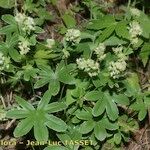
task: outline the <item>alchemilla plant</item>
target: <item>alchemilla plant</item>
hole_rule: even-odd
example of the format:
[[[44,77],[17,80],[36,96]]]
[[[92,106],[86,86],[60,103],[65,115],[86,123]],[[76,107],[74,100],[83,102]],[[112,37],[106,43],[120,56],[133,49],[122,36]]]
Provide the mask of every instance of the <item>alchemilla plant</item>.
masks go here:
[[[95,1],[88,0],[84,0],[68,10],[64,14],[60,11],[59,19],[61,20],[60,24],[57,28],[57,33],[61,34],[59,39],[54,36],[54,29],[50,29],[48,33],[44,26],[48,26],[48,21],[52,22],[57,18],[53,18],[52,12],[46,6],[57,7],[58,0],[39,0],[35,2],[34,0],[14,1],[8,0],[7,3],[2,0],[0,3],[1,10],[0,45],[0,68],[2,105],[1,110],[1,121],[6,122],[11,120],[15,121],[15,128],[13,128],[13,136],[16,140],[31,137],[32,140],[45,143],[42,146],[38,144],[38,148],[46,150],[84,150],[123,149],[132,137],[140,128],[140,122],[144,122],[148,118],[150,106],[150,89],[149,68],[150,42],[150,19],[145,10],[141,10],[136,3],[129,0],[128,5],[124,4],[121,8],[120,12],[113,13],[104,11],[104,6]],[[89,10],[90,15],[79,26],[73,14],[82,12],[85,8]],[[9,102],[5,101],[5,97],[9,90],[14,95]],[[60,141],[58,145],[49,145],[47,141]],[[147,77],[144,83],[142,79],[143,76]]]

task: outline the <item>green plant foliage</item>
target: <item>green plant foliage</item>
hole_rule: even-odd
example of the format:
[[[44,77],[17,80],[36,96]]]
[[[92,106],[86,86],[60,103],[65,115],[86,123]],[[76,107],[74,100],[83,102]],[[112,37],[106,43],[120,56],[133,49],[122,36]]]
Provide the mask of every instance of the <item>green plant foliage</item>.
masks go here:
[[[150,58],[150,20],[146,4],[142,4],[140,0],[135,2],[129,1],[128,5],[124,3],[123,7],[118,6],[116,11],[114,3],[94,0],[86,0],[73,2],[64,1],[52,0],[13,0],[0,0],[1,15],[0,26],[0,86],[1,84],[0,97],[3,105],[0,109],[0,118],[1,122],[14,119],[16,127],[13,132],[15,139],[23,137],[28,138],[27,134],[34,138],[37,142],[44,141],[44,145],[33,146],[32,149],[57,150],[93,150],[120,149],[126,146],[129,141],[133,136],[140,129],[141,120],[143,125],[148,119],[150,104]],[[61,144],[53,145],[47,143],[58,140]],[[137,8],[143,8],[142,11]],[[10,91],[10,96],[7,95]]]
[[[14,7],[15,3],[15,0],[1,0],[0,3],[0,7],[5,8],[10,8]]]
[[[48,104],[50,100],[51,96],[50,92],[48,90],[44,95],[42,99],[40,101],[36,109],[29,103],[27,102],[23,99],[17,96],[16,95],[16,100],[21,107],[20,109],[14,109],[7,112],[7,116],[8,118],[23,119],[19,123],[14,132],[14,136],[17,137],[19,137],[25,135],[33,128],[34,128],[34,135],[37,141],[47,141],[48,139],[48,128],[52,129],[58,132],[64,132],[67,128],[67,126],[65,122],[51,114],[50,113],[61,111],[66,108],[66,105],[64,103],[60,103],[56,102]]]
[[[39,66],[40,70],[39,75],[41,79],[36,82],[34,86],[36,88],[42,87],[43,86],[48,83],[49,83],[49,91],[50,91],[52,95],[57,95],[60,89],[60,82],[62,82],[66,84],[74,84],[75,82],[74,83],[74,79],[69,73],[69,68],[66,66],[62,66],[60,65],[62,64],[58,65],[55,72],[53,72],[53,70],[48,66]]]

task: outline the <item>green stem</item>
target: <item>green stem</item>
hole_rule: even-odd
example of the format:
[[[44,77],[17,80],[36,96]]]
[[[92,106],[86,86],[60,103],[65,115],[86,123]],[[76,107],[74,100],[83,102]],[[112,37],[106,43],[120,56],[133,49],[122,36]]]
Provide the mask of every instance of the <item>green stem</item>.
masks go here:
[[[129,8],[131,4],[131,0],[128,0],[128,4],[127,8]]]

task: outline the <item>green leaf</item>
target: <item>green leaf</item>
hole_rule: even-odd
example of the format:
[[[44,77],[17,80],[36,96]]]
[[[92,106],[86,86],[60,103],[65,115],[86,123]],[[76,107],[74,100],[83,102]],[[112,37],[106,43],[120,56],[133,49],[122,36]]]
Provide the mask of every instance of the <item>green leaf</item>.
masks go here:
[[[53,72],[53,69],[52,71],[51,67],[44,65],[39,65],[38,68],[40,69],[39,74],[40,80],[37,81],[34,86],[35,90],[37,88],[39,88],[49,83],[49,91],[50,91],[52,95],[54,95],[58,92],[59,88],[59,84],[57,80],[57,74]],[[53,87],[55,88],[51,87],[51,83],[52,81],[52,86],[55,86]]]
[[[102,18],[96,20],[92,20],[87,27],[89,29],[99,30],[110,26],[116,23],[116,22],[113,16],[107,15]]]
[[[74,28],[76,25],[76,21],[71,15],[67,14],[66,14],[62,16],[62,18],[64,22],[68,29],[69,28]]]
[[[103,30],[103,31],[100,35],[98,39],[99,42],[103,42],[105,39],[109,38],[114,31],[114,30],[116,26],[117,25],[113,25],[109,27]]]
[[[16,22],[13,16],[9,14],[6,14],[2,16],[2,20],[9,24],[16,24]]]
[[[3,34],[4,34],[8,35],[14,32],[18,32],[18,30],[17,26],[12,24],[13,25],[8,25],[1,28],[0,29],[0,33]]]
[[[118,134],[117,132],[114,136],[114,141],[117,145],[121,143],[121,139],[122,139],[120,131]]]
[[[138,118],[141,122],[144,118],[145,120],[145,118],[147,114],[147,109],[144,105],[140,105],[140,110],[138,114]]]
[[[11,8],[15,6],[15,0],[0,0],[0,7],[7,8]]]
[[[106,111],[109,118],[109,119],[113,121],[117,119],[119,114],[118,108],[116,104],[112,101],[112,97],[107,93],[105,93],[104,99],[106,102]]]
[[[26,110],[28,110],[31,111],[36,109],[29,103],[22,98],[18,96],[16,96],[16,100],[20,106],[24,108]]]
[[[17,62],[20,62],[21,58],[20,54],[19,53],[16,49],[12,48],[9,48],[9,54],[12,59]]]
[[[62,120],[52,115],[47,115],[47,119],[50,120],[45,123],[49,128],[54,130],[58,132],[62,132],[66,131],[67,127],[66,123]]]
[[[104,125],[102,126],[109,130],[115,130],[119,128],[118,124],[115,122],[111,122],[106,118],[104,118],[104,120],[103,118],[101,122],[100,120],[101,125]]]
[[[42,78],[44,79],[40,79],[34,84],[34,88],[37,89],[41,87],[42,87],[48,83],[49,83],[49,79],[47,78]]]
[[[128,22],[123,20],[123,21],[118,22],[116,27],[115,30],[116,33],[119,37],[127,39],[130,39],[129,30],[128,32],[127,26]]]
[[[106,46],[116,46],[120,44],[123,44],[121,45],[128,43],[122,39],[117,37],[118,36],[111,36],[111,37],[105,40],[104,42]]]
[[[134,95],[136,98],[138,92],[139,94],[141,91],[141,89],[139,83],[139,79],[137,75],[138,74],[132,73],[131,73],[129,77],[125,80],[125,85],[127,90],[126,93],[129,97],[130,96]]]
[[[50,93],[54,96],[58,94],[60,89],[60,84],[57,78],[56,79],[50,80],[49,83],[49,89]]]
[[[48,133],[49,135],[47,127],[46,128],[46,124],[45,126],[41,121],[36,121],[34,124],[34,135],[36,140],[39,141],[47,141],[48,139],[48,135],[49,137]]]
[[[149,43],[145,43],[141,50],[139,55],[143,63],[144,67],[145,67],[148,61],[150,54],[150,44]]]
[[[45,31],[40,27],[36,26],[35,29],[35,33],[44,33]]]
[[[103,100],[98,100],[95,105],[92,111],[93,116],[96,117],[100,116],[105,110],[106,106],[106,102],[102,99]]]
[[[52,113],[56,112],[61,111],[67,108],[66,104],[62,102],[54,102],[52,103],[51,103],[46,106],[45,105],[45,110],[49,112],[47,113]]]
[[[90,112],[86,111],[79,111],[76,115],[77,118],[83,120],[88,120],[92,119],[92,114]]]
[[[114,94],[113,97],[112,97],[115,102],[122,105],[129,105],[130,104],[129,100],[127,96],[123,94],[119,94],[119,95]]]
[[[64,133],[58,133],[57,136],[65,146],[65,141],[71,141],[72,140],[70,136],[68,134]]]
[[[32,118],[28,117],[28,118],[21,120],[21,123],[20,121],[14,131],[14,135],[15,137],[19,137],[25,135],[32,129],[33,125]]]
[[[106,136],[107,138],[107,133],[105,128],[99,124],[96,124],[95,128],[94,129],[94,133],[96,138],[101,141],[105,140]]]
[[[21,111],[17,109],[12,109],[14,110],[9,110],[6,114],[7,117],[10,118],[15,119],[19,119],[26,118],[29,114],[29,112],[25,110],[21,110]]]
[[[80,133],[85,134],[86,134],[93,130],[95,125],[95,122],[92,120],[88,121],[84,121],[81,125],[79,129]]]
[[[86,32],[82,32],[81,35],[81,39],[91,39],[93,42],[95,38],[95,36],[91,34]],[[83,44],[82,42],[81,45]]]
[[[88,91],[84,97],[84,99],[88,100],[89,101],[95,101],[102,98],[103,97],[102,92],[98,91],[90,91],[89,93]]]
[[[72,90],[68,89],[67,88],[66,98],[66,102],[67,106],[68,106],[75,102],[77,100],[72,97]]]
[[[150,36],[150,29],[149,31],[150,24],[150,20],[148,16],[141,12],[141,14],[139,18],[138,19],[139,23],[140,21],[140,25],[142,29],[142,36],[146,37],[144,38],[149,38]]]
[[[75,84],[75,79],[74,78],[69,72],[67,67],[63,67],[58,71],[58,75],[59,81],[60,81],[66,84]]]
[[[49,90],[47,90],[44,94],[38,105],[38,109],[44,109],[48,104],[51,98],[51,94]]]

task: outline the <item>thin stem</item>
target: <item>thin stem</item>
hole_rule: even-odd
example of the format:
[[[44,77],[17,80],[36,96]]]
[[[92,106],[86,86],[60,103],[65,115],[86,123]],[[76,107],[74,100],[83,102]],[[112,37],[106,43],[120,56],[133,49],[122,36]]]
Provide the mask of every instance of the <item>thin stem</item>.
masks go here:
[[[6,109],[6,105],[3,97],[1,95],[0,98],[2,102],[4,109]]]
[[[131,4],[131,0],[128,0],[128,4],[127,8],[129,8]]]
[[[65,86],[64,84],[61,90],[59,101],[62,99],[63,94]]]

